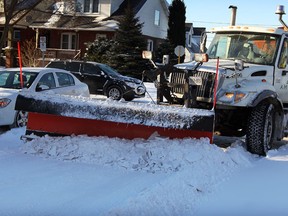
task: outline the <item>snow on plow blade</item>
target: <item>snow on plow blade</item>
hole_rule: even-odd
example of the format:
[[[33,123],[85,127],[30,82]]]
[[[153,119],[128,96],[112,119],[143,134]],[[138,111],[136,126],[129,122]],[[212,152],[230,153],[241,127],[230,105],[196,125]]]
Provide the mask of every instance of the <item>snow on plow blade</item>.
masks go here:
[[[103,101],[59,95],[33,94],[28,94],[20,93],[17,98],[15,109],[29,112],[26,130],[26,135],[34,134],[39,136],[47,134],[50,135],[77,135],[100,136],[116,137],[128,139],[141,138],[147,139],[152,135],[157,135],[172,138],[183,138],[187,137],[194,138],[208,137],[212,144],[214,124],[214,111],[157,105],[138,103],[129,103],[110,100]]]

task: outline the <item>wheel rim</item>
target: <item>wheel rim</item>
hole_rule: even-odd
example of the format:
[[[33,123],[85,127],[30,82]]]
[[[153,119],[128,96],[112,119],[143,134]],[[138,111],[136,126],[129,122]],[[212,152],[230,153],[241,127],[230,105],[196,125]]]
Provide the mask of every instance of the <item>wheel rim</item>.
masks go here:
[[[119,90],[116,88],[111,88],[109,91],[109,95],[108,93],[109,98],[111,98],[115,100],[119,100],[121,98],[121,94]]]
[[[268,109],[265,123],[265,131],[264,129],[265,133],[264,136],[265,142],[263,143],[267,144],[264,146],[265,150],[265,152],[269,150],[270,148],[271,150],[271,144],[273,133],[273,105],[270,105]]]
[[[27,125],[28,117],[28,113],[23,111],[19,111],[16,118],[16,126],[19,127],[23,127]]]

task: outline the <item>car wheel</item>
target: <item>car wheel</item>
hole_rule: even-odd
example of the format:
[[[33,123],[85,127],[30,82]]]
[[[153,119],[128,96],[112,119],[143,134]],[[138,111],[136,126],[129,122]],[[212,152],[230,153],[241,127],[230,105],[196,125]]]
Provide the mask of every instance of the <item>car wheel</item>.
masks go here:
[[[22,111],[18,111],[15,116],[15,120],[14,122],[11,126],[11,128],[19,127],[23,127],[27,125],[28,117],[28,112]]]
[[[107,92],[107,97],[112,99],[115,100],[120,100],[122,97],[122,92],[120,88],[116,86],[113,86],[109,88]]]
[[[247,150],[252,153],[260,155],[266,156],[266,154],[272,147],[273,136],[275,128],[274,122],[275,118],[275,108],[273,104],[268,103],[264,103],[259,105],[252,110],[249,117],[248,116],[248,121],[246,139]]]

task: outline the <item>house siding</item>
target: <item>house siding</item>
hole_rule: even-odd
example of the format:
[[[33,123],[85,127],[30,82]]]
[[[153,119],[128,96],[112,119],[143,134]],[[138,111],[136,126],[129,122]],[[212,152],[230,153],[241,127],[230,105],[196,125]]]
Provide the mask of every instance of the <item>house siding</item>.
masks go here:
[[[17,26],[21,26],[21,38],[20,37],[21,42],[32,39],[36,41],[36,36],[46,36],[46,48],[51,52],[58,52],[61,48],[61,35],[64,33],[71,33],[76,34],[76,47],[73,47],[73,50],[65,50],[64,48],[62,53],[67,53],[67,51],[78,53],[78,50],[81,50],[81,55],[77,54],[77,58],[83,58],[86,51],[86,44],[93,41],[97,38],[97,34],[105,35],[109,39],[113,39],[115,32],[115,23],[112,19],[104,20],[107,18],[111,17],[112,14],[118,10],[120,5],[125,1],[123,0],[99,0],[99,13],[77,13],[75,17],[69,19],[69,16],[62,16],[61,19],[54,23],[50,21],[55,21],[51,17],[47,16],[47,13],[41,14],[32,11],[26,16],[31,18],[28,24],[26,21],[26,17],[19,21],[18,25],[13,29],[17,30]],[[139,21],[144,24],[142,30],[143,35],[149,40],[153,41],[153,50],[156,50],[160,42],[167,37],[168,20],[166,0],[144,0],[138,7],[136,17],[139,17]],[[47,0],[38,5],[37,8],[43,11],[51,4],[52,0]],[[154,24],[155,9],[160,12],[160,23],[158,26]],[[13,41],[12,46],[17,48],[17,41]],[[85,1],[83,0],[78,0],[79,3]],[[57,58],[61,58],[61,55],[57,55]],[[39,30],[38,35],[36,32],[37,28]],[[68,55],[64,54],[63,58]],[[97,22],[103,20],[103,22]],[[53,49],[57,51],[51,51]]]
[[[143,6],[136,15],[143,24],[142,32],[143,34],[151,37],[164,39],[167,37],[168,21],[168,17],[164,11],[160,0],[147,0],[146,4],[143,5]],[[160,22],[159,26],[155,25],[154,22],[155,14],[155,10],[158,10],[160,13]]]

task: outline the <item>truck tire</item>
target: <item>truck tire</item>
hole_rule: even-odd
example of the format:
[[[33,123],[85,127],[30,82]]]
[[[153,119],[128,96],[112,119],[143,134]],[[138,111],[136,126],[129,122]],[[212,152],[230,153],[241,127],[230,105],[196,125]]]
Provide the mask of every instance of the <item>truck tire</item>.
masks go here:
[[[264,156],[266,156],[267,151],[271,149],[272,146],[273,136],[275,128],[275,122],[274,124],[275,116],[275,108],[273,104],[269,103],[262,103],[257,106],[253,108],[248,118],[247,125],[247,129],[246,140],[247,150],[252,153]]]

